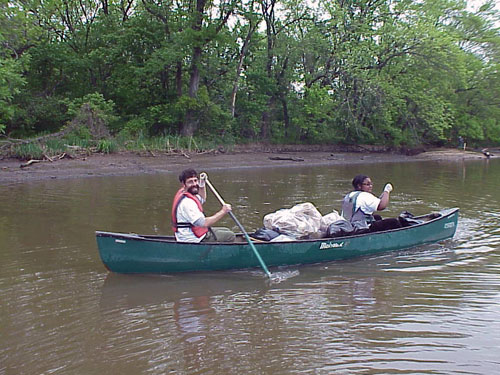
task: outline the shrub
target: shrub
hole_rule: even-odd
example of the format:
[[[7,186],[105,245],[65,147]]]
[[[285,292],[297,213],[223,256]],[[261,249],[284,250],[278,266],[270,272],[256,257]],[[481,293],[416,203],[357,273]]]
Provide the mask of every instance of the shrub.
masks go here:
[[[98,142],[97,147],[97,151],[103,153],[108,154],[116,152],[118,148],[116,143],[112,140],[107,139],[103,139]]]

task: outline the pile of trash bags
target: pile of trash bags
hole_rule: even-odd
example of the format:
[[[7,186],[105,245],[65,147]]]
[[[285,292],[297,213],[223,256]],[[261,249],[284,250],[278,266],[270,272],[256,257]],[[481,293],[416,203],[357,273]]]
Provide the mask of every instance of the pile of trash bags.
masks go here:
[[[323,216],[319,211],[312,203],[307,202],[298,204],[288,209],[281,209],[275,212],[265,215],[263,221],[263,227],[250,235],[255,239],[266,241],[292,241],[298,239],[308,239],[331,238],[355,234],[365,233],[372,230],[361,222],[349,222],[335,210],[328,214]],[[414,218],[414,215],[404,210],[397,218],[385,219],[397,222],[399,228],[421,223],[421,220]]]
[[[265,215],[263,222],[264,227],[256,231],[251,237],[266,241],[281,241],[310,238],[322,238],[327,235],[328,227],[333,223],[339,221],[347,221],[335,210],[328,214],[323,216],[315,206],[311,202],[306,202],[295,205],[291,208],[285,209],[281,209],[275,212]]]

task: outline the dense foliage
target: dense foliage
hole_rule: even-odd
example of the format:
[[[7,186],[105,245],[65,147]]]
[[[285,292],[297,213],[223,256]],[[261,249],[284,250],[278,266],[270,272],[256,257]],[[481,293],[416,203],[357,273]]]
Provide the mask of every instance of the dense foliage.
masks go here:
[[[492,0],[474,11],[466,9],[466,2],[457,0],[310,0],[0,0],[0,132],[13,137],[27,137],[55,132],[74,122],[84,105],[98,111],[113,138],[191,136],[239,141],[258,140],[287,143],[367,143],[393,145],[442,144],[456,141],[459,135],[474,145],[500,143],[500,33],[497,26],[500,19]]]

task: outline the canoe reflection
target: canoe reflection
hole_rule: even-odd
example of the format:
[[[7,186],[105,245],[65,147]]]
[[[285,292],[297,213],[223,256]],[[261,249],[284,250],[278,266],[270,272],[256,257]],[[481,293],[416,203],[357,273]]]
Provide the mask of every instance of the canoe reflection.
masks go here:
[[[184,298],[174,302],[173,309],[175,323],[184,341],[191,343],[202,341],[206,338],[207,327],[210,325],[210,320],[215,317],[216,313],[215,309],[211,307],[210,297],[206,296],[195,296],[197,297]]]
[[[270,287],[263,273],[250,272],[224,272],[181,274],[173,276],[129,275],[110,273],[106,276],[101,292],[100,307],[104,310],[135,307],[139,306],[164,304],[183,301],[189,298],[221,296],[242,292],[260,292],[265,293]],[[201,302],[202,298],[196,301]]]

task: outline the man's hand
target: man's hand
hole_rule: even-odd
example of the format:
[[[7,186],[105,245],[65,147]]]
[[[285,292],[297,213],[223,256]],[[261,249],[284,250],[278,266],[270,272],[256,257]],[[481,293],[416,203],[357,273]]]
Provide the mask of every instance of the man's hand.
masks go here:
[[[229,204],[224,204],[221,209],[224,213],[225,214],[226,214],[232,210],[231,205]]]
[[[393,189],[393,188],[392,184],[388,183],[387,183],[384,188],[384,192],[390,193]]]

